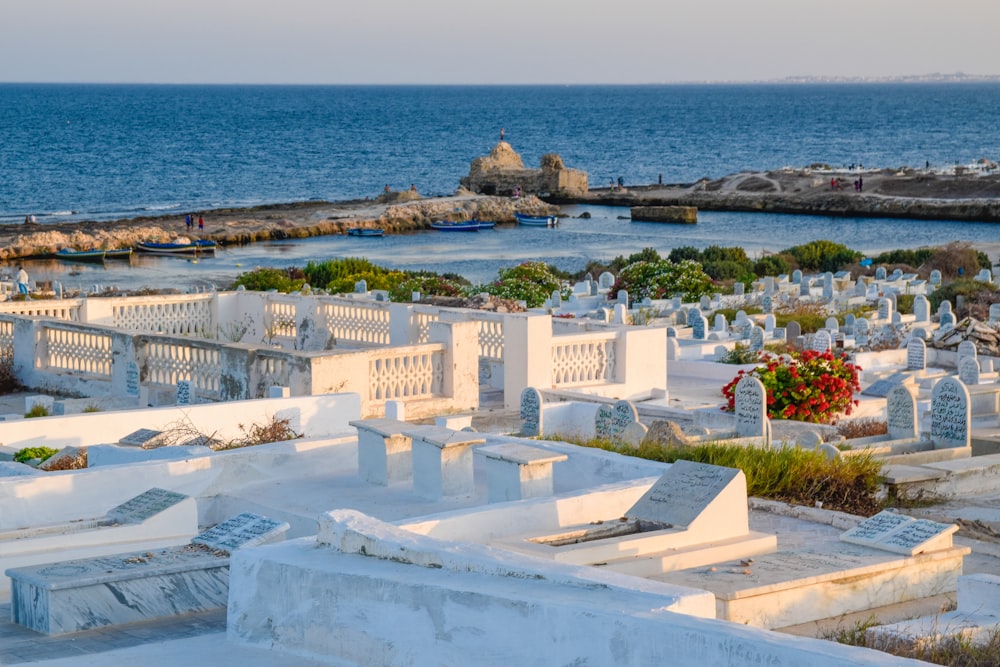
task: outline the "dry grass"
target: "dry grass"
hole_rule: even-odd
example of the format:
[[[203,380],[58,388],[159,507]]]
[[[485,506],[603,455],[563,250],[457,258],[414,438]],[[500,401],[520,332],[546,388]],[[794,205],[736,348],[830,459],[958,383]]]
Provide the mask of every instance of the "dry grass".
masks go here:
[[[874,418],[857,418],[859,419],[843,420],[839,421],[836,427],[838,433],[846,439],[853,439],[888,434],[888,425],[886,421]]]

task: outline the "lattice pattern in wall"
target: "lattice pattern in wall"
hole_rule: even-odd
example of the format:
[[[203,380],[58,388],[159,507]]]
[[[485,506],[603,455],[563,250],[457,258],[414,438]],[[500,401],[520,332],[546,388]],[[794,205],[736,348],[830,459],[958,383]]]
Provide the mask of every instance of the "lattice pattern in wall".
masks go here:
[[[59,372],[72,372],[77,374],[110,378],[112,365],[112,340],[111,336],[93,332],[55,328],[46,326],[41,329],[46,353],[37,355],[36,360],[37,367]]]
[[[569,386],[609,382],[615,377],[615,340],[592,340],[565,344],[553,343],[552,373],[554,386]]]
[[[149,384],[168,386],[175,386],[179,380],[191,380],[196,392],[205,395],[218,395],[222,370],[219,349],[193,346],[155,340],[146,342],[141,353],[145,360],[146,380]]]
[[[390,345],[390,313],[388,308],[367,306],[360,304],[336,302],[325,302],[320,307],[320,315],[325,321],[326,328],[336,340],[364,343],[375,345]]]
[[[264,307],[264,319],[266,342],[275,342],[281,340],[295,340],[297,336],[296,311],[295,302],[285,301],[268,300]]]
[[[0,360],[7,362],[11,362],[13,358],[13,342],[14,338],[13,331],[13,322],[7,321],[0,321]]]
[[[209,297],[201,300],[186,300],[174,302],[132,303],[127,302],[113,305],[112,310],[113,325],[126,331],[155,332],[167,335],[188,335],[214,339],[211,302]]]
[[[504,340],[503,321],[502,320],[478,320],[479,357],[497,361],[503,361]]]
[[[414,310],[413,315],[414,324],[416,325],[416,339],[415,343],[422,344],[429,342],[429,334],[430,324],[439,320],[440,316],[439,311],[436,310],[432,312]]]
[[[441,394],[443,383],[443,351],[413,352],[379,356],[371,358],[369,375],[370,385],[369,398],[374,401],[381,401],[408,398],[427,398]]]

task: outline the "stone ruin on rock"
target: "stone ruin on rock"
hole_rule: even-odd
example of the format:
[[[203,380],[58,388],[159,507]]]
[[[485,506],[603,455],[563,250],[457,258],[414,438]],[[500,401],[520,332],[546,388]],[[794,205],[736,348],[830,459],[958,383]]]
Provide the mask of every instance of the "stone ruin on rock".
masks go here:
[[[548,193],[553,194],[579,194],[588,192],[588,177],[586,172],[565,167],[561,158],[556,154],[542,155],[540,169],[526,169],[520,156],[506,141],[499,141],[488,155],[475,158],[471,163],[469,175],[461,178],[460,183],[463,187],[480,194],[510,196],[519,188],[522,194]]]

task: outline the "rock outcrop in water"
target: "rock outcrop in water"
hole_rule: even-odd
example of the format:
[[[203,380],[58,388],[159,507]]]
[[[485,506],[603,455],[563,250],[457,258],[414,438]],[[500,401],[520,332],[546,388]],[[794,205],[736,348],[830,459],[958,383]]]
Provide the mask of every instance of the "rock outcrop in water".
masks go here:
[[[511,196],[520,190],[521,194],[533,194],[544,193],[559,196],[571,196],[585,194],[588,190],[588,175],[583,171],[566,168],[560,156],[556,154],[542,155],[540,169],[526,169],[518,153],[506,141],[500,141],[488,155],[475,158],[471,163],[469,175],[460,179],[461,186],[473,192],[488,195]]]

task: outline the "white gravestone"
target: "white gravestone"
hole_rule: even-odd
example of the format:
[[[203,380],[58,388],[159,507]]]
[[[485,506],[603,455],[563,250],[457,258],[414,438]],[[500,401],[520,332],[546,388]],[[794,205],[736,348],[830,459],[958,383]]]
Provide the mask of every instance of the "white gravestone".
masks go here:
[[[928,300],[923,294],[919,294],[914,297],[913,310],[916,322],[930,322],[930,305]]]
[[[520,399],[520,408],[521,434],[526,437],[542,436],[542,410],[541,412],[542,398],[540,393],[535,387],[527,387],[522,391]]]
[[[953,544],[952,536],[958,529],[957,525],[940,523],[923,519],[918,519],[888,511],[882,511],[860,523],[840,536],[841,541],[883,550],[909,556],[951,548]]]
[[[766,391],[764,386],[757,378],[750,376],[744,376],[737,384],[734,391],[736,432],[738,437],[766,437]]]
[[[776,326],[776,318],[774,314],[767,314],[764,318],[764,322],[763,326],[764,332],[769,333],[774,333]]]
[[[881,298],[878,302],[878,307],[877,316],[879,320],[891,320],[893,309],[891,300],[887,298]]]
[[[802,273],[800,269],[795,269],[792,273],[791,280],[792,284],[802,284]]]
[[[971,413],[968,390],[960,380],[952,377],[945,377],[936,383],[932,390],[931,405],[931,439],[936,449],[970,446],[970,430]]]
[[[895,385],[889,392],[887,396],[887,406],[886,410],[888,430],[890,438],[896,440],[917,438],[917,414],[916,399],[905,385]]]
[[[956,321],[955,316],[951,311],[945,312],[939,314],[939,331],[945,331],[954,328]]]
[[[611,424],[613,417],[613,410],[611,406],[603,404],[598,407],[595,416],[595,437],[601,439],[609,439],[611,430]]]
[[[759,352],[763,351],[764,345],[764,332],[759,326],[753,326],[751,330],[749,349],[752,352]]]
[[[268,544],[283,540],[289,524],[251,513],[242,513],[216,525],[212,528],[203,532],[190,541],[194,544],[201,544],[212,548],[231,552],[239,548]]]
[[[608,272],[602,272],[598,278],[598,287],[603,290],[609,290],[614,285],[615,281],[615,276]]]
[[[963,383],[969,386],[978,385],[980,381],[980,366],[977,358],[973,356],[960,357],[958,363],[958,377]]]
[[[108,518],[120,523],[141,523],[186,499],[188,496],[178,493],[158,488],[153,488],[141,494],[110,510],[107,514]]]
[[[692,328],[692,338],[695,340],[705,340],[707,323],[705,317],[699,312],[694,312],[689,315],[689,323]]]
[[[133,361],[129,361],[126,366],[126,395],[137,397],[140,395],[140,377],[138,365]]]
[[[694,530],[704,527],[717,528],[722,534],[732,534],[732,529],[725,528],[731,526],[738,532],[747,533],[747,504],[745,476],[741,470],[683,460],[677,460],[668,470],[625,514],[625,517],[665,524],[681,529]]]
[[[610,431],[609,436],[616,439],[619,438],[629,425],[638,421],[638,415],[636,407],[630,402],[626,400],[619,400],[613,405]]]
[[[810,347],[813,351],[820,352],[826,352],[831,350],[832,346],[832,340],[829,332],[824,330],[820,330],[813,335]]]
[[[926,369],[926,345],[923,340],[912,336],[907,344],[907,370],[922,371]]]
[[[957,345],[957,356],[958,360],[968,357],[977,358],[978,354],[976,345],[972,341],[964,340]]]
[[[929,281],[933,285],[939,285],[942,280],[942,275],[939,270],[935,269],[930,272]]]
[[[989,312],[989,319],[990,323],[994,323],[1000,322],[1000,303],[995,303],[990,305]]]
[[[867,345],[869,338],[870,325],[868,319],[863,317],[856,320],[854,330],[855,341],[857,345]]]
[[[188,380],[181,380],[177,382],[176,397],[176,405],[188,405],[193,403],[193,398],[192,383]]]

